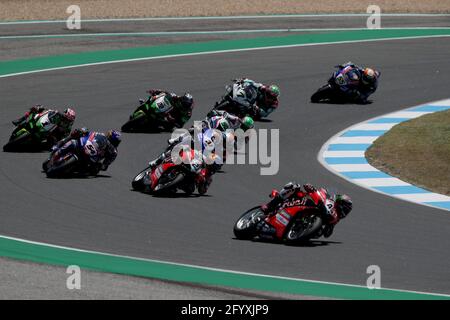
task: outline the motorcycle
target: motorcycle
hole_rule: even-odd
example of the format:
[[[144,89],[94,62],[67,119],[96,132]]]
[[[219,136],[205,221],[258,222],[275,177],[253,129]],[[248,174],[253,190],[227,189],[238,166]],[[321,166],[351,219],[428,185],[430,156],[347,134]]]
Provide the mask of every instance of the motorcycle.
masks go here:
[[[289,244],[302,243],[306,242],[311,239],[316,239],[322,237],[325,227],[323,213],[318,207],[319,201],[326,194],[318,194],[324,191],[319,190],[302,200],[296,200],[292,202],[286,202],[271,214],[267,214],[262,211],[260,206],[254,207],[244,213],[236,222],[234,226],[234,234],[237,239],[250,240],[259,237],[263,238],[267,236],[261,232],[266,223],[277,231],[271,237]],[[275,196],[273,191],[272,196]]]
[[[31,114],[25,119],[23,123],[17,126],[12,133],[8,142],[8,143],[3,146],[3,152],[26,151],[31,150],[36,151],[50,148],[51,144],[48,138],[53,131],[57,129],[57,125],[51,122],[51,118],[50,111],[46,111],[38,114]]]
[[[80,138],[79,149],[61,156],[56,156],[56,152],[60,149],[55,148],[51,153],[48,159],[43,163],[42,168],[48,178],[68,177],[73,175],[88,176],[93,176],[97,175],[101,166],[102,162],[97,150],[97,149],[89,139],[89,137]]]
[[[332,73],[332,75],[326,84],[319,88],[311,97],[311,102],[318,103],[323,101],[327,101],[344,102],[352,100],[346,92],[350,89],[358,85],[359,81],[358,80],[354,81],[350,79],[345,75],[349,67],[339,65],[334,67],[339,69]]]
[[[156,194],[176,193],[178,189],[182,190],[188,194],[192,194],[195,190],[195,180],[198,174],[202,172],[203,164],[203,155],[192,149],[189,151],[181,151],[180,154],[182,163],[178,164],[174,163],[171,157],[166,158],[163,162],[154,168],[148,167],[141,171],[132,181],[132,188],[137,191],[143,191]],[[198,190],[199,194],[203,194],[207,191]]]
[[[170,130],[174,127],[168,122],[167,115],[173,108],[164,93],[161,94],[156,96],[151,96],[138,107],[129,118],[129,120],[122,126],[121,130],[124,132],[133,132]]]
[[[257,93],[256,89],[251,86],[245,86],[241,83],[235,81],[234,83],[225,87],[226,91],[219,102],[216,102],[212,110],[221,110],[237,116],[240,118],[242,118],[246,116],[250,116],[255,119],[258,119],[258,115],[254,111],[252,108],[247,108],[239,104],[237,101],[238,98],[242,98],[249,97],[249,99],[256,99]],[[213,113],[211,111],[206,115],[209,117],[213,116]]]

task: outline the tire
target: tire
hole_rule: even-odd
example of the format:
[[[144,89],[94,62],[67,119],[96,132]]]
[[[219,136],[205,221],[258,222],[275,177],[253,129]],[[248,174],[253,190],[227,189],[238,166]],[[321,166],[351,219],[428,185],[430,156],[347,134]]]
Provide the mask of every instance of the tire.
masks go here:
[[[295,220],[291,225],[287,231],[284,237],[287,243],[292,244],[298,243],[305,242],[312,238],[322,226],[322,219],[319,215],[315,214],[304,216]],[[307,222],[307,226],[303,225]]]
[[[224,99],[221,101],[216,105],[213,108],[208,114],[207,115],[209,118],[212,114],[212,112],[210,112],[214,110],[221,111],[225,111],[229,113],[235,115],[239,115],[237,114],[236,113],[237,109],[229,100],[225,99]]]
[[[158,183],[153,191],[156,193],[166,193],[172,191],[174,190],[172,189],[176,189],[176,186],[181,183],[184,179],[185,178],[185,174],[179,171],[173,179],[171,179],[167,182],[163,183]],[[167,176],[167,174],[164,175]]]
[[[43,162],[42,166],[42,170],[45,172],[47,172],[48,168],[48,165],[50,161],[48,158],[47,160]]]
[[[47,168],[46,174],[48,178],[56,178],[61,177],[70,173],[73,172],[73,171],[78,163],[78,158],[75,156],[73,154],[70,158],[57,166],[52,166],[50,167],[49,168],[47,164],[48,170]]]
[[[135,118],[128,121],[121,127],[121,131],[124,132],[132,132],[138,130],[143,129],[142,126],[146,117],[146,115],[145,114],[141,114],[141,115]]]
[[[330,99],[331,99],[334,93],[334,91],[332,87],[328,84],[327,84],[318,89],[311,97],[311,102],[316,103],[317,103],[323,100]]]
[[[6,145],[3,146],[3,151],[6,152],[12,152],[20,150],[27,144],[31,142],[32,136],[28,131],[26,134],[21,135],[18,137],[14,139],[9,141]]]
[[[139,173],[139,174],[135,176],[132,182],[132,186],[133,190],[140,191],[144,190],[145,186],[143,179],[145,175],[148,171],[150,168],[151,167],[147,167]]]
[[[233,231],[236,238],[242,240],[249,240],[253,238],[258,234],[256,228],[259,221],[257,218],[265,216],[265,215],[260,209],[260,205],[249,210],[243,214],[241,216],[235,223]]]

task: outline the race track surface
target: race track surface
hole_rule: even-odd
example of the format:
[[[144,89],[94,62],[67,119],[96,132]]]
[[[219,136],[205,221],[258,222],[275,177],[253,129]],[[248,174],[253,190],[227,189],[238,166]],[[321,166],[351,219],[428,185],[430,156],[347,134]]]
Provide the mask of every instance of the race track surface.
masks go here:
[[[188,89],[197,100],[192,120],[201,119],[223,92],[223,86],[235,77],[243,76],[279,84],[282,92],[280,109],[271,116],[271,122],[257,123],[258,128],[280,128],[280,172],[274,176],[259,176],[259,166],[242,165],[224,166],[225,173],[216,174],[208,195],[203,197],[157,198],[129,190],[131,178],[165,147],[169,134],[124,134],[118,157],[104,176],[92,179],[49,180],[39,171],[46,153],[26,154],[0,153],[0,192],[2,196],[0,234],[84,249],[243,271],[364,285],[367,277],[366,268],[370,265],[380,265],[383,287],[450,294],[449,242],[450,222],[447,212],[397,200],[357,187],[329,172],[319,164],[316,158],[321,146],[333,135],[354,123],[402,108],[448,97],[450,39],[434,38],[263,50],[114,64],[55,71],[0,79],[0,135],[4,144],[13,128],[10,122],[36,102],[61,108],[72,104],[79,114],[75,125],[98,130],[120,127],[149,87],[167,88],[181,93]],[[232,227],[238,216],[248,208],[266,201],[272,188],[279,187],[291,180],[327,186],[350,195],[354,201],[354,212],[336,228],[335,233],[329,240],[306,247],[294,247],[264,242],[237,241],[233,239]],[[382,73],[381,85],[368,106],[309,104],[309,96],[326,81],[334,65],[348,60],[376,66]]]

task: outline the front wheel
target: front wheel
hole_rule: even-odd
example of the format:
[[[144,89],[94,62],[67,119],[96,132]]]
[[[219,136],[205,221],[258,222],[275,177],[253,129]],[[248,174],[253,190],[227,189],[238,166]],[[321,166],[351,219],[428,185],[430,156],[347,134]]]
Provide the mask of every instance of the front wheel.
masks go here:
[[[28,132],[26,132],[16,137],[12,137],[10,140],[7,144],[3,146],[3,151],[6,152],[11,152],[18,151],[22,149],[26,146],[29,145],[32,140],[32,135]]]
[[[331,99],[334,91],[332,87],[328,84],[327,84],[318,89],[311,97],[311,102],[316,103],[317,103],[323,100],[327,100]]]
[[[304,242],[314,237],[317,232],[318,232],[322,225],[322,219],[319,215],[315,214],[306,215],[294,221],[288,230],[285,236],[286,242],[291,243],[295,243]]]
[[[144,181],[143,181],[145,176],[149,170],[150,168],[151,167],[147,167],[139,173],[139,174],[135,176],[132,182],[132,186],[133,190],[140,191],[144,190],[145,186]]]
[[[143,125],[145,121],[146,117],[147,116],[143,113],[141,113],[141,114],[133,118],[128,121],[121,127],[121,131],[124,132],[131,132],[139,130],[143,130]]]
[[[234,234],[237,239],[245,240],[249,240],[253,238],[257,235],[257,226],[260,221],[266,216],[261,210],[259,206],[249,210],[242,215],[237,221],[234,226],[233,230]]]
[[[74,172],[76,167],[78,163],[78,159],[75,155],[71,155],[58,164],[49,166],[49,163],[46,164],[47,167],[46,174],[48,178],[54,178],[61,177],[63,176]]]

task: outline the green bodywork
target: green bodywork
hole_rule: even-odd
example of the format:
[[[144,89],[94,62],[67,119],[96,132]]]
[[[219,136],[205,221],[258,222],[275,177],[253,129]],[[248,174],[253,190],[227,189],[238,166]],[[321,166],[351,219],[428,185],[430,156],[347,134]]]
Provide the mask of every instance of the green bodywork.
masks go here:
[[[47,113],[39,117],[35,114],[30,114],[23,124],[19,125],[13,132],[10,139],[11,141],[19,138],[24,135],[29,134],[33,136],[37,140],[41,142],[45,140],[48,134],[56,125],[49,122],[43,119]],[[45,118],[48,120],[48,117]],[[49,128],[49,124],[51,127]]]

